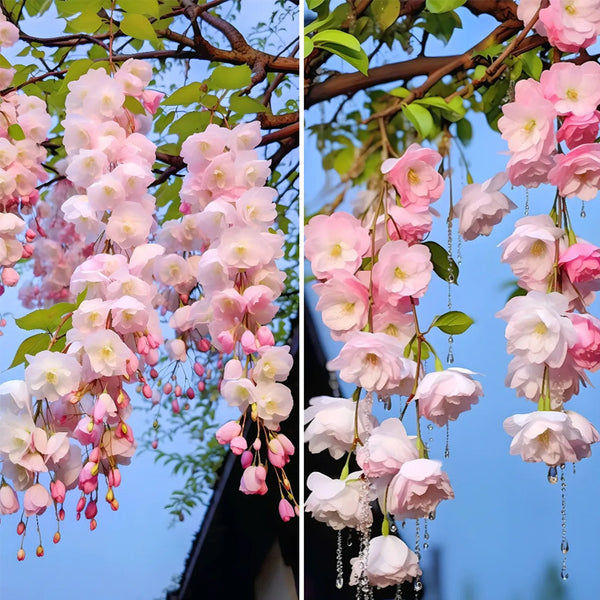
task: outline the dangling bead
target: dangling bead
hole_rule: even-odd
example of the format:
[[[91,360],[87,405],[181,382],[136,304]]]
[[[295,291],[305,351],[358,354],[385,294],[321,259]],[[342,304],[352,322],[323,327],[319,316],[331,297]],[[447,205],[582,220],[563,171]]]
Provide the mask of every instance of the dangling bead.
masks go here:
[[[525,193],[525,207],[524,212],[525,216],[529,216],[529,188],[526,188]]]
[[[580,217],[583,218],[587,217],[586,216],[586,212],[584,206],[584,201],[582,201],[581,209],[580,213]]]
[[[419,519],[416,519],[415,524],[415,553],[419,561],[420,561],[421,557],[420,546],[420,526]]]
[[[566,525],[566,490],[565,467],[563,463],[560,467],[561,471],[560,477],[561,485],[561,551],[563,555],[561,569],[561,580],[568,580],[567,563],[567,555],[569,551],[569,545],[567,540]]]
[[[343,580],[343,568],[342,545],[342,534],[340,529],[337,533],[336,560],[336,589],[342,589],[344,581]]]
[[[423,545],[423,549],[426,550],[429,548],[429,543],[428,541],[430,537],[428,530],[428,519],[424,519],[424,530],[423,537],[424,541]]]
[[[448,335],[448,346],[447,363],[450,364],[450,365],[454,363],[453,344],[454,340],[452,335]]]
[[[444,456],[446,459],[450,457],[449,440],[449,423],[447,423],[446,426],[446,439]]]
[[[395,600],[403,600],[402,592],[402,588],[401,584],[397,584],[396,589],[396,593],[394,599]]]
[[[548,471],[548,480],[550,484],[556,484],[558,481],[557,471],[556,467],[550,467]]]

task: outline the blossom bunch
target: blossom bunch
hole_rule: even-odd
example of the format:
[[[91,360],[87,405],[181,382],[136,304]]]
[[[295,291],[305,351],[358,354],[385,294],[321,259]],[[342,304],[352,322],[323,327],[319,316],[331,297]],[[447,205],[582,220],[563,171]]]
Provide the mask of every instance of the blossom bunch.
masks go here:
[[[445,183],[437,167],[443,157],[434,150],[412,144],[399,159],[384,160],[382,192],[368,195],[369,204],[360,208],[357,217],[345,212],[314,216],[305,228],[305,252],[317,281],[313,288],[319,297],[317,307],[333,339],[345,343],[337,356],[326,365],[329,370],[338,370],[341,379],[357,387],[351,398],[314,397],[305,413],[307,427],[304,435],[312,453],[327,450],[335,460],[346,456],[346,464],[337,480],[320,473],[312,473],[306,481],[311,492],[304,507],[318,520],[339,531],[345,527],[357,529],[361,536],[359,556],[354,560],[350,584],[386,586],[414,579],[419,587],[419,550],[411,551],[401,539],[390,533],[390,519],[432,519],[440,502],[455,496],[441,462],[430,459],[420,431],[421,417],[443,426],[470,408],[484,392],[467,369],[444,369],[436,355],[436,371],[425,373],[424,357],[436,353],[420,327],[416,311],[420,300],[428,291],[434,269],[432,252],[424,239],[432,229],[433,205],[442,195]],[[392,396],[406,396],[405,408],[414,403],[418,422],[416,437],[408,435],[401,419],[389,418],[380,423],[371,412],[376,397],[390,407]],[[383,516],[382,535],[370,539],[370,528],[376,517],[370,503],[376,498]],[[355,461],[359,470],[349,473],[350,462]]]
[[[182,156],[188,168],[180,193],[182,218],[164,222],[156,238],[166,252],[154,262],[154,277],[161,287],[156,303],[164,314],[171,313],[169,322],[177,337],[166,342],[166,349],[171,359],[182,363],[199,352],[209,350],[219,354],[220,394],[228,404],[239,409],[241,418],[227,423],[217,431],[217,440],[240,456],[244,472],[239,489],[246,494],[264,494],[267,490],[267,470],[271,466],[276,474],[281,496],[280,513],[284,521],[293,516],[297,507],[285,469],[295,448],[280,430],[280,423],[289,416],[293,403],[290,389],[283,383],[288,377],[293,362],[289,346],[277,346],[270,326],[278,311],[276,301],[283,290],[284,275],[275,262],[282,257],[283,236],[273,230],[276,217],[275,190],[265,186],[270,171],[269,162],[260,159],[255,149],[261,140],[259,122],[239,124],[232,129],[211,124],[202,132],[190,136],[182,145]]]

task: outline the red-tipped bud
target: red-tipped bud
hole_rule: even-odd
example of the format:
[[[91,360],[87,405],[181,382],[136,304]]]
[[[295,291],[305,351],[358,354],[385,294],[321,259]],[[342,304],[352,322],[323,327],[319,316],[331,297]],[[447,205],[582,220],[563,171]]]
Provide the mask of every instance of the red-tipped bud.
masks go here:
[[[16,530],[18,535],[22,535],[25,531],[25,527],[26,528],[24,521],[20,521],[17,526],[17,528]]]
[[[86,502],[85,496],[81,496],[78,501],[76,508],[76,512],[80,513],[81,512],[82,512],[85,506]]]
[[[39,545],[36,550],[36,556],[39,557],[43,557],[44,555],[44,549],[42,545]]]
[[[117,487],[120,485],[121,481],[121,474],[119,469],[116,468],[110,471],[109,470],[108,481],[110,486],[113,487]]]
[[[53,538],[53,543],[56,544],[61,540],[61,537],[60,532],[57,531],[54,535]]]
[[[150,399],[152,396],[152,390],[149,384],[146,383],[142,388],[142,392],[145,398]]]
[[[177,385],[176,385],[174,389],[175,396],[178,398],[182,395],[182,390],[181,386]]]
[[[169,394],[172,392],[173,388],[172,384],[169,382],[163,386],[163,393],[165,394]]]
[[[203,365],[197,362],[195,362],[193,366],[193,369],[196,374],[200,377],[203,375],[205,370]]]
[[[200,392],[204,392],[205,390],[205,382],[203,381],[199,381],[197,385],[198,389]]]
[[[111,487],[107,491],[106,495],[105,497],[106,501],[110,503],[114,498],[114,493]]]
[[[90,522],[90,531],[92,531],[96,529],[97,525],[97,523],[95,519],[92,519]]]
[[[22,549],[24,548],[20,548],[17,553],[17,558],[19,561],[23,561],[25,557],[25,551]]]
[[[156,439],[151,442],[151,445],[153,449],[157,449],[158,445],[158,439],[157,441]]]
[[[155,368],[151,369],[150,374],[151,378],[155,379],[158,378],[158,372]]]
[[[172,409],[175,414],[179,414],[180,412],[180,407],[178,402],[177,399],[173,399],[172,402]]]
[[[58,512],[58,516],[59,520],[64,521],[65,517],[65,512],[63,508],[61,508]]]
[[[98,511],[97,509],[97,505],[95,501],[90,501],[87,505],[86,509],[85,510],[85,515],[87,519],[92,519],[96,516]]]
[[[117,511],[119,507],[119,504],[117,499],[115,498],[110,504],[111,508],[113,511]]]
[[[27,242],[32,242],[35,238],[38,235],[30,228],[26,231],[25,236],[25,238]]]

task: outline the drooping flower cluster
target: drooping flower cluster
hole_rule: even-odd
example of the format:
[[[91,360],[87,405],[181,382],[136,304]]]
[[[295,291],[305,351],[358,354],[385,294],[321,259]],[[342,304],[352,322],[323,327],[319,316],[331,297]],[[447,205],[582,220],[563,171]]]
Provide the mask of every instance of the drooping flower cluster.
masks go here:
[[[318,520],[337,530],[349,527],[359,530],[361,537],[359,557],[354,560],[350,584],[386,586],[413,579],[420,587],[418,557],[400,538],[390,534],[390,518],[433,519],[438,503],[455,495],[439,461],[430,460],[418,426],[416,438],[408,436],[400,418],[388,418],[380,424],[371,413],[374,395],[389,405],[393,395],[407,396],[406,406],[415,403],[419,423],[422,416],[441,427],[475,404],[483,393],[470,370],[453,368],[444,370],[438,358],[435,372],[425,374],[423,359],[434,351],[419,327],[416,306],[428,290],[433,270],[431,250],[423,241],[432,227],[432,203],[440,199],[445,185],[436,165],[443,159],[436,151],[412,144],[400,158],[385,161],[381,167],[387,181],[380,196],[371,196],[371,204],[361,208],[360,219],[344,212],[315,216],[305,228],[305,252],[318,281],[313,288],[320,298],[316,307],[334,339],[345,342],[337,357],[327,363],[328,370],[338,370],[342,380],[357,386],[352,398],[313,397],[307,410],[305,438],[312,453],[327,450],[336,460],[347,454],[347,460],[340,479],[333,479],[321,473],[312,473],[306,481],[311,492],[304,507]],[[374,514],[369,503],[377,497],[384,520],[381,536],[369,540]],[[360,469],[349,474],[350,460],[354,459]]]
[[[24,382],[10,382],[2,386],[3,427],[1,441],[3,485],[8,477],[16,489],[26,491],[23,502],[26,517],[41,514],[53,501],[57,506],[59,520],[65,517],[61,505],[68,490],[78,487],[81,493],[76,513],[85,512],[92,530],[96,525],[99,478],[103,477],[107,485],[106,499],[114,511],[119,507],[113,491],[121,481],[119,465],[128,464],[137,444],[127,420],[131,412],[130,398],[124,384],[145,381],[142,372],[145,364],[156,364],[162,334],[152,302],[156,292],[152,277],[152,260],[164,251],[160,246],[145,243],[154,223],[154,198],[145,191],[148,184],[153,181],[154,145],[135,130],[141,125],[124,106],[126,92],[143,99],[152,68],[140,61],[128,61],[113,79],[103,70],[91,71],[69,85],[65,125],[66,175],[77,192],[73,195],[63,194],[62,213],[80,236],[96,241],[95,253],[76,267],[70,276],[69,293],[78,299],[76,304],[67,305],[53,336],[48,336],[48,349],[27,357]],[[44,473],[50,479],[45,485],[40,482]],[[25,557],[22,546],[18,558]],[[24,534],[25,522],[18,529]]]
[[[167,342],[167,352],[172,360],[185,362],[190,354],[213,347],[221,356],[218,363],[224,368],[220,384],[221,395],[230,406],[237,407],[242,415],[239,420],[227,423],[216,433],[220,444],[229,444],[233,452],[239,455],[245,471],[239,488],[246,494],[264,494],[267,490],[266,476],[269,463],[276,471],[281,495],[280,512],[284,521],[293,516],[295,501],[284,468],[295,449],[288,438],[279,432],[281,422],[289,416],[293,403],[291,392],[283,383],[288,377],[293,362],[289,346],[276,346],[270,326],[278,310],[275,302],[283,290],[284,275],[275,262],[282,256],[283,235],[272,232],[276,216],[275,190],[264,185],[270,173],[268,161],[260,160],[255,148],[261,140],[259,123],[237,125],[233,130],[210,124],[204,132],[190,136],[182,145],[182,156],[188,167],[180,193],[182,218],[165,222],[157,238],[167,252],[154,261],[154,276],[162,286],[157,301],[163,312],[173,312],[169,322],[178,337]],[[256,431],[251,433],[248,420],[256,423]]]

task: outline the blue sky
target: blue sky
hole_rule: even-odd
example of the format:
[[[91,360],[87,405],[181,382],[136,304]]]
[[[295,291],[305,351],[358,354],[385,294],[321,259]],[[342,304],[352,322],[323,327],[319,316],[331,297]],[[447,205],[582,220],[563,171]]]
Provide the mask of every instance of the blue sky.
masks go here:
[[[476,320],[466,334],[454,337],[455,365],[479,372],[486,397],[450,426],[450,458],[443,461],[457,498],[440,505],[435,522],[429,524],[430,544],[442,549],[442,599],[447,600],[538,600],[541,582],[550,564],[554,565],[553,576],[560,580],[561,502],[559,485],[549,485],[544,464],[526,464],[518,457],[509,455],[510,437],[502,430],[503,419],[513,414],[534,411],[536,404],[517,398],[514,391],[503,386],[509,357],[506,353],[503,322],[493,315],[505,305],[509,293],[502,286],[514,278],[508,266],[501,264],[498,243],[511,234],[516,220],[524,216],[525,189],[506,186],[503,191],[519,206],[487,237],[462,244],[462,262],[458,285],[452,289],[453,309],[464,311]],[[569,581],[563,584],[570,598],[592,598],[600,586],[600,551],[595,534],[600,530],[600,515],[593,507],[600,492],[600,447],[595,446],[592,457],[578,463],[576,476],[567,465],[567,535],[570,546],[568,558]],[[466,153],[475,182],[482,182],[505,168],[507,147],[499,135],[491,132],[483,116],[473,119],[475,136]],[[306,136],[306,171],[312,175],[306,182],[306,215],[332,198],[325,191],[325,181],[313,138]],[[586,219],[580,217],[581,202],[574,198],[567,203],[578,235],[593,243],[600,244],[597,225],[600,213],[596,200],[586,203]],[[456,33],[457,39],[445,53],[464,51],[493,28],[493,20],[471,20],[460,10],[466,28]],[[423,323],[446,310],[448,286],[436,277],[418,312]],[[568,408],[579,412],[600,428],[600,407],[595,389],[590,387],[569,403]],[[530,191],[530,214],[549,213],[554,197],[554,189],[542,188]],[[434,428],[431,458],[444,459],[445,431]],[[447,233],[444,216],[437,221],[430,239],[446,246]],[[440,333],[431,340],[443,360],[447,351],[446,335]],[[455,200],[467,179],[459,167],[454,176]],[[308,127],[324,117],[317,106],[307,116]],[[339,347],[322,331],[330,358],[336,354]],[[414,520],[406,524],[405,540],[410,543],[414,536]],[[359,95],[344,108],[349,111],[362,105]],[[391,413],[378,412],[379,419],[398,414],[397,400]],[[447,193],[435,206],[443,213],[447,203]],[[334,59],[327,66],[343,69],[341,60]],[[317,299],[309,290],[306,296],[313,307]],[[597,300],[590,312],[600,315]],[[428,558],[425,550],[422,561],[426,572]],[[410,435],[413,418],[405,420]],[[598,376],[591,374],[592,383],[598,385]],[[328,109],[336,110],[334,101]]]

